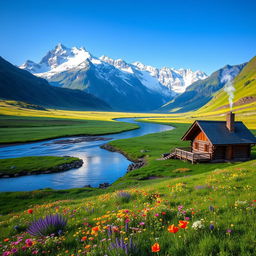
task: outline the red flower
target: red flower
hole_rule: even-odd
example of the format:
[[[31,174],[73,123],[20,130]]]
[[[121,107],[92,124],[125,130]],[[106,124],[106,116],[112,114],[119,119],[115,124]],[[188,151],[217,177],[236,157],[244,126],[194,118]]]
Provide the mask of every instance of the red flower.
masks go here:
[[[162,215],[166,215],[166,212],[162,212]]]
[[[180,220],[179,223],[179,227],[184,229],[188,226],[186,225],[190,222]]]
[[[156,244],[153,244],[151,248],[152,252],[159,252],[160,250],[160,245],[158,243],[154,243]]]
[[[177,233],[179,231],[179,227],[176,227],[175,225],[171,225],[168,227],[168,231],[171,233]]]
[[[32,209],[28,209],[27,211],[30,215],[31,213],[32,215],[33,211]]]

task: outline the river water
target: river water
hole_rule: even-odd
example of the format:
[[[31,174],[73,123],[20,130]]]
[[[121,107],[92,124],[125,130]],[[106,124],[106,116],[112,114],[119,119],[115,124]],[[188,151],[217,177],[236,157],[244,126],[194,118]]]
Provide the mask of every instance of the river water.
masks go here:
[[[173,127],[160,124],[138,122],[131,118],[123,118],[117,120],[120,121],[139,124],[140,128],[135,130],[123,132],[117,134],[105,135],[101,136],[110,140],[108,141],[96,141],[75,143],[57,144],[53,143],[56,141],[66,139],[74,139],[78,137],[61,138],[38,142],[17,145],[0,148],[0,158],[8,158],[28,156],[71,156],[78,157],[83,160],[84,164],[79,168],[57,173],[33,175],[10,178],[0,178],[0,191],[27,191],[45,188],[62,189],[78,188],[89,184],[93,187],[98,187],[99,184],[105,182],[112,183],[125,174],[128,166],[131,162],[118,152],[110,152],[100,148],[101,145],[112,140],[131,138],[148,134],[165,131],[173,129]]]

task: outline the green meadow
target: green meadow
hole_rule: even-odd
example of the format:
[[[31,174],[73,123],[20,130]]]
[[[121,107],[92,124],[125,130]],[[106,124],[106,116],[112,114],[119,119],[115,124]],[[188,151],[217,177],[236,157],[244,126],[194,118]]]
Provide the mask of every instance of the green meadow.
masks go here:
[[[156,115],[153,121],[174,126],[174,130],[127,139],[112,141],[107,144],[134,161],[144,160],[145,165],[141,168],[129,172],[106,189],[92,188],[80,188],[64,190],[55,190],[48,188],[27,192],[0,192],[0,255],[64,255],[73,256],[90,255],[107,256],[128,255],[179,255],[198,256],[213,255],[226,256],[255,255],[255,221],[256,201],[255,178],[256,159],[244,163],[203,163],[197,164],[173,159],[164,161],[158,160],[162,153],[169,152],[176,147],[189,145],[179,140],[190,125],[179,120],[174,121]],[[136,129],[136,125],[103,119],[104,114],[100,113],[97,120],[90,120],[95,113],[89,113],[86,119],[45,116],[0,116],[1,143],[27,142],[31,136],[31,141],[64,136],[88,134],[93,135]],[[27,169],[37,172],[40,161],[40,168],[47,168],[72,159],[49,157],[36,158],[29,157],[0,160],[0,166],[7,172],[15,172],[10,167],[15,166],[16,171]],[[59,214],[67,219],[67,225],[57,234],[52,234],[35,236],[26,232],[32,221],[54,214]],[[125,117],[124,113],[114,113],[111,118]],[[256,147],[252,151],[252,159],[256,158]],[[129,113],[130,117],[142,117],[142,115]]]
[[[61,137],[84,135],[101,135],[105,134],[118,133],[123,131],[130,130],[138,128],[138,126],[134,124],[112,121],[89,120],[67,119],[52,118],[40,117],[26,117],[4,116],[0,116],[0,143],[18,143],[36,141]]]

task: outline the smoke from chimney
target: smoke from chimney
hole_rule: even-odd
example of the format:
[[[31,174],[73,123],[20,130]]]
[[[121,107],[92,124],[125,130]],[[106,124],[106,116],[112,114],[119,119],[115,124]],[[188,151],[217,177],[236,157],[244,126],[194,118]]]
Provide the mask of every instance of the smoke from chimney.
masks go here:
[[[225,86],[224,87],[224,91],[227,92],[229,101],[230,109],[230,111],[232,111],[233,105],[233,100],[234,96],[235,88],[232,81],[233,78],[232,77],[230,74],[225,75],[222,79],[221,82],[226,82]]]
[[[230,111],[227,115],[226,120],[226,125],[227,129],[231,132],[234,132],[235,120],[235,114],[231,112]]]

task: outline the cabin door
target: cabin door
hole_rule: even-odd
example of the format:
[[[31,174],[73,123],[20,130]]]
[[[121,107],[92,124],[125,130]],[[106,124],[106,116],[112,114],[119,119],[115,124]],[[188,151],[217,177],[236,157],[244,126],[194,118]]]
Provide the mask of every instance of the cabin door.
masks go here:
[[[226,157],[224,157],[228,160],[232,160],[233,158],[233,147],[231,146],[227,146],[226,149]]]

